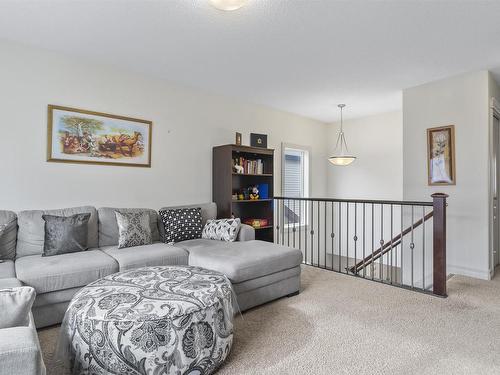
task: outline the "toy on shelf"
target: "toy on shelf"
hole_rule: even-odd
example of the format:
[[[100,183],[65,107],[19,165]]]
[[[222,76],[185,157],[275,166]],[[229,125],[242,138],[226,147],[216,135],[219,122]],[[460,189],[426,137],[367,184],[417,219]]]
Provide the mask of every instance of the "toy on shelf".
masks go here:
[[[249,196],[250,200],[258,200],[259,198],[259,191],[257,186],[254,186],[249,188]]]

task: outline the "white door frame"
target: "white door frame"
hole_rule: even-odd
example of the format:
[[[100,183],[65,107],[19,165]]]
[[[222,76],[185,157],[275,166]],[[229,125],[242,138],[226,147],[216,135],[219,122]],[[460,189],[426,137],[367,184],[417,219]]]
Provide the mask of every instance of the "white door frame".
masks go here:
[[[499,198],[500,192],[497,192],[497,178],[500,178],[497,174],[498,167],[496,166],[495,159],[495,147],[497,151],[497,162],[500,162],[500,145],[494,135],[499,134],[500,136],[500,129],[496,129],[498,133],[496,133],[494,129],[494,118],[500,119],[500,103],[495,98],[491,98],[490,107],[490,132],[490,159],[489,163],[490,173],[489,196],[489,241],[490,245],[489,258],[490,279],[494,276],[495,269],[494,254],[494,240],[495,230],[500,230],[499,228],[494,228],[494,221],[493,216],[494,214],[492,204],[495,193],[497,193],[497,199]],[[494,141],[498,143],[495,146]],[[499,208],[496,212],[500,212]]]

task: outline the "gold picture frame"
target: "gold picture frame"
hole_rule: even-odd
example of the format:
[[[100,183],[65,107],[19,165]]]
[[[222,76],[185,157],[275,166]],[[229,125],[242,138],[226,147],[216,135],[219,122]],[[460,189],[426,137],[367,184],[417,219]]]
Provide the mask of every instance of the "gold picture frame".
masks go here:
[[[428,178],[428,185],[433,186],[456,185],[456,170],[455,147],[455,125],[449,125],[447,126],[436,127],[427,129],[427,156]]]
[[[152,122],[145,120],[111,114],[55,105],[48,105],[47,148],[47,162],[106,165],[136,167],[151,167],[152,133]]]

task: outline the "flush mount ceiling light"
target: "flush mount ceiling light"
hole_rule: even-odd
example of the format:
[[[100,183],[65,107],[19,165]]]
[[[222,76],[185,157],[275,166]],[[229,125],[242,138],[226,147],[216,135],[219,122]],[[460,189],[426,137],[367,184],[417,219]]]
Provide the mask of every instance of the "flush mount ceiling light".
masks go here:
[[[219,10],[230,11],[236,10],[242,7],[246,4],[248,0],[209,0],[211,4]]]
[[[339,104],[338,106],[341,112],[341,118],[340,131],[337,138],[336,146],[334,152],[334,156],[332,156],[328,159],[333,165],[340,166],[346,166],[350,164],[357,159],[356,157],[349,155],[348,149],[343,130],[343,110],[346,104]],[[340,150],[338,149],[340,145]]]

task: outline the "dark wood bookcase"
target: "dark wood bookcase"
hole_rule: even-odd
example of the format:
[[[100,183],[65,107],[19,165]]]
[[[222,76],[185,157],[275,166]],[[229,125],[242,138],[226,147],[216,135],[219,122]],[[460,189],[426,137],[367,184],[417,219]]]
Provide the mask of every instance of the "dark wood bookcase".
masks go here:
[[[218,205],[218,218],[228,218],[232,216],[239,218],[243,221],[247,219],[267,219],[269,225],[258,228],[255,228],[256,234],[256,239],[273,242],[273,220],[274,174],[274,149],[268,149],[230,144],[230,145],[217,146],[213,148],[213,201]],[[241,200],[237,200],[233,199],[233,194],[238,194],[242,189],[261,184],[268,184],[268,199],[251,200],[247,199]],[[258,160],[262,160],[262,173],[247,173],[239,174],[234,171],[234,160],[240,158],[253,161]]]

